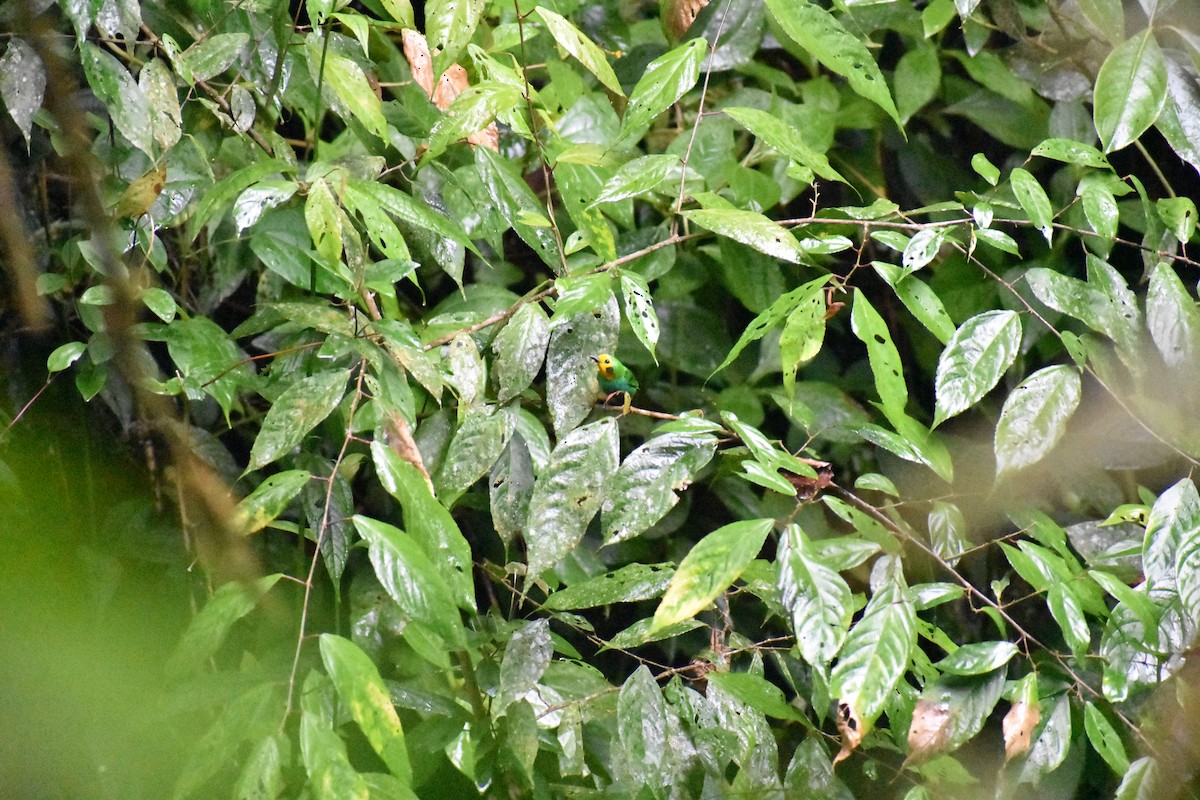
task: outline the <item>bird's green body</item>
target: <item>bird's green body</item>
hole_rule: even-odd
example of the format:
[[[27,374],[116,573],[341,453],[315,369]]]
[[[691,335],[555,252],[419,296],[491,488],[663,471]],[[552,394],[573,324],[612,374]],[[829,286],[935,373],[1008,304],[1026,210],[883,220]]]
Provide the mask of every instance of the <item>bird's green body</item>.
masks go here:
[[[624,394],[623,412],[628,414],[632,400],[632,395],[637,392],[639,385],[637,379],[629,369],[612,355],[603,353],[591,358],[597,363],[597,377],[599,386],[606,396],[606,401],[619,392]]]

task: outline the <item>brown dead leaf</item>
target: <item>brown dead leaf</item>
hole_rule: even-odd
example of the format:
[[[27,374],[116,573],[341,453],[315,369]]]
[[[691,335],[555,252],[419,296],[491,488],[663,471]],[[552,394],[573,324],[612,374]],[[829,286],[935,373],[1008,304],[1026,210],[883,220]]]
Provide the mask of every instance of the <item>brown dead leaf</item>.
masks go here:
[[[709,4],[709,0],[665,0],[661,9],[661,18],[663,26],[669,38],[673,41],[677,41],[683,38],[694,22],[700,11]]]
[[[411,430],[405,419],[398,413],[393,412],[388,415],[385,421],[388,447],[399,457],[413,465],[419,470],[431,492],[436,495],[433,485],[419,449],[412,435]]]
[[[1002,721],[1002,726],[1005,748],[1006,762],[1027,752],[1030,747],[1032,733],[1040,721],[1040,712],[1037,704],[1031,704],[1021,701],[1014,703]]]
[[[804,476],[784,470],[780,473],[797,489],[797,499],[801,502],[807,502],[813,500],[819,492],[833,485],[833,471],[829,462],[805,458],[800,459],[813,467],[817,474],[816,479]]]
[[[923,698],[918,700],[914,710],[908,736],[908,754],[905,764],[918,764],[923,763],[943,753],[947,748],[951,712],[950,705],[943,701],[934,701]]]
[[[445,111],[462,92],[470,86],[468,73],[460,64],[453,64],[434,82],[431,59],[426,38],[416,30],[404,29],[402,33],[403,49],[415,82],[423,89],[440,111]],[[486,146],[494,151],[499,152],[499,132],[494,122],[486,128],[469,135],[466,140],[471,144]]]
[[[409,64],[414,81],[424,90],[428,96],[432,96],[434,89],[434,77],[432,67],[432,62],[425,36],[416,30],[404,29],[401,33],[404,54]]]
[[[865,727],[857,710],[847,703],[839,700],[837,707],[837,726],[842,738],[842,747],[831,763],[836,766],[839,762],[849,757],[861,742],[866,732]]]

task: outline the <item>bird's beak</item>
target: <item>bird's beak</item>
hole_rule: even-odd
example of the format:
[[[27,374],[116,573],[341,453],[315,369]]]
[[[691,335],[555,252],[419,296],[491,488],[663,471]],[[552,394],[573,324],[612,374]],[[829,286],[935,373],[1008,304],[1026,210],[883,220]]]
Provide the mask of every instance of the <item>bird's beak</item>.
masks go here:
[[[599,361],[598,357],[594,356],[589,356],[589,359],[597,363],[599,363]]]

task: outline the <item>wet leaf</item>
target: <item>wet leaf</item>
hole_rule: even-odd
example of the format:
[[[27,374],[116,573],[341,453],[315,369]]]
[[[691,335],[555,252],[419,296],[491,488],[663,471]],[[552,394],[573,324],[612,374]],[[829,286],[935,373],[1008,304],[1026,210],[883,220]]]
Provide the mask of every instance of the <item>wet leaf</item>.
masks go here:
[[[34,114],[41,108],[46,84],[45,68],[34,49],[22,39],[12,38],[0,60],[0,99],[29,147]]]
[[[582,538],[591,519],[600,509],[619,459],[617,426],[614,419],[607,418],[573,430],[562,439],[552,452],[550,463],[539,475],[530,502],[526,533],[528,574],[533,577],[552,567],[575,547]]]
[[[791,525],[784,531],[776,561],[779,567],[779,584],[781,601],[790,614],[800,654],[813,668],[824,669],[841,648],[849,629],[852,610],[852,595],[849,587],[836,570],[827,565],[827,556],[815,548],[797,525]]]
[[[1081,397],[1081,384],[1078,372],[1068,365],[1056,365],[1036,371],[1022,382],[1005,401],[997,426],[995,437],[995,448],[998,474],[1002,475],[1038,462],[1050,452],[1066,432],[1067,424],[1079,404]]]
[[[349,374],[348,369],[323,373],[299,380],[287,388],[269,408],[251,450],[248,469],[258,469],[276,460],[298,446],[307,434],[336,408],[344,395]]]
[[[552,654],[552,644],[548,619],[543,619],[527,622],[513,634],[506,645],[500,667],[499,688],[496,701],[500,711],[534,691],[550,663]]]
[[[1019,314],[1011,311],[990,311],[975,316],[963,323],[951,338],[939,358],[935,384],[936,402],[934,426],[968,409],[977,403],[996,385],[1015,359],[1020,349],[1022,331]]]
[[[1167,98],[1167,77],[1165,61],[1154,36],[1153,27],[1147,27],[1114,49],[1105,59],[1096,78],[1093,101],[1095,127],[1105,153],[1122,149],[1136,140],[1155,122]]]
[[[695,86],[700,74],[700,66],[708,47],[703,39],[698,38],[677,47],[648,64],[631,93],[621,125],[620,140],[635,140],[641,137],[651,122]]]
[[[241,525],[245,533],[253,533],[267,526],[278,517],[311,479],[311,474],[305,470],[287,470],[268,477],[238,504],[238,513],[243,521]]]
[[[550,322],[539,303],[526,303],[514,314],[493,340],[492,349],[495,354],[492,370],[498,386],[497,401],[504,403],[523,392],[541,370],[550,336]]]

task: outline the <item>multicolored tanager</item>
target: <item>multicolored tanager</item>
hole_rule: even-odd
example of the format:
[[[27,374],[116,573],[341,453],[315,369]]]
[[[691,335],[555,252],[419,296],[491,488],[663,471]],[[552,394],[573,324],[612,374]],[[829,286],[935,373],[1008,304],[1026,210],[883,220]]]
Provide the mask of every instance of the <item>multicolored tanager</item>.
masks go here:
[[[606,353],[602,353],[597,356],[590,357],[597,363],[597,375],[600,388],[606,395],[605,404],[616,394],[623,393],[624,399],[622,410],[622,414],[629,414],[633,394],[637,392],[639,385],[637,379],[630,370],[612,355]]]

